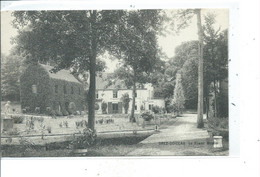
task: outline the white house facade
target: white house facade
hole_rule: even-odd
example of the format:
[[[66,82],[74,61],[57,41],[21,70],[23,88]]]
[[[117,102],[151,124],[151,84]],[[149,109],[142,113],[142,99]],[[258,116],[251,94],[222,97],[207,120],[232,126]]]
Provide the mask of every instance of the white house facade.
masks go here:
[[[125,87],[124,87],[121,81],[119,81],[111,85],[107,86],[108,81],[105,79],[98,77],[96,79],[96,97],[97,103],[99,106],[99,108],[96,113],[101,114],[102,114],[102,106],[101,106],[103,102],[107,104],[107,107],[106,112],[109,114],[125,113],[125,111],[122,105],[122,98],[123,94],[128,93],[130,100],[129,106],[128,113],[130,113],[132,106],[133,90]],[[139,113],[143,110],[151,110],[153,106],[158,106],[164,108],[165,104],[164,99],[157,99],[153,98],[153,90],[154,90],[151,84],[145,84],[144,86],[136,89],[135,102],[135,113]]]

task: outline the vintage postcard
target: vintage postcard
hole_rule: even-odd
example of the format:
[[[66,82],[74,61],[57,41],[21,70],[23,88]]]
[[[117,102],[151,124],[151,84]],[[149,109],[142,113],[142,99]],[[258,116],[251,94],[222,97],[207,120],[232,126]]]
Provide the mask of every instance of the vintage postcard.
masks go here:
[[[103,157],[128,156],[229,156],[229,91],[229,8],[223,8],[137,9],[133,9],[101,10],[94,9],[88,10],[13,10],[1,11],[1,151],[2,157],[90,157],[99,156]]]
[[[259,127],[259,122],[253,119],[259,117],[259,92],[259,63],[255,56],[259,42],[259,23],[256,17],[259,12],[259,4],[240,1],[215,1],[202,2],[188,0],[176,2],[166,1],[118,2],[114,1],[104,2],[98,1],[68,1],[64,2],[40,1],[17,1],[1,2],[1,176],[110,176],[208,176],[256,176],[259,164]]]

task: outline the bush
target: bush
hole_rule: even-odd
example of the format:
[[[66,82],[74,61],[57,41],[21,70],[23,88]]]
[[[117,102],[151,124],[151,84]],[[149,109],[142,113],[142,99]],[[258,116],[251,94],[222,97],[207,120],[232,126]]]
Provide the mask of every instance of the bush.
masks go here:
[[[26,108],[22,109],[22,113],[24,114],[27,113],[26,109],[24,109]]]
[[[69,109],[68,110],[69,114],[75,114],[76,110],[76,106],[74,102],[70,102],[69,105]]]
[[[95,110],[99,110],[100,106],[96,103],[95,104]]]
[[[159,106],[153,106],[152,109],[152,111],[156,114],[160,113],[162,110]]]
[[[75,122],[76,126],[76,128],[83,127],[85,126],[86,128],[88,126],[88,122],[85,120],[80,120],[82,121],[77,121]]]
[[[51,110],[50,115],[51,116],[55,116],[56,115],[56,111],[55,110]]]
[[[36,120],[41,123],[45,120],[44,119],[43,117],[34,117],[34,120]]]
[[[128,112],[130,100],[129,95],[130,94],[126,93],[124,94],[123,94],[121,98],[122,104],[123,108],[124,106],[125,114],[129,113]]]
[[[36,114],[40,114],[40,107],[36,107],[35,110],[35,112]]]
[[[96,132],[91,130],[91,129],[86,128],[82,131],[84,132],[79,136],[75,137],[73,141],[71,142],[73,146],[74,149],[79,149],[86,148],[93,144],[94,144],[96,137]]]
[[[28,113],[30,112],[30,107],[26,107],[22,109],[22,113],[25,113],[23,114]]]
[[[46,107],[46,113],[47,115],[51,115],[51,111],[52,111],[51,107]]]
[[[26,126],[28,130],[29,131],[34,130],[35,124],[35,120],[32,116],[30,119],[26,121]]]
[[[174,106],[172,104],[168,104],[166,107],[167,112],[170,113],[174,112]]]
[[[56,110],[55,113],[56,116],[63,116],[63,114],[58,110]]]
[[[224,140],[225,139],[228,139],[229,135],[229,125],[228,118],[211,117],[208,120],[208,128],[211,129],[213,136],[222,136]]]
[[[149,111],[145,111],[147,112],[143,112],[141,115],[141,116],[145,121],[149,121],[153,119],[154,119],[154,115]]]
[[[210,117],[209,116],[208,123],[209,127],[216,128],[224,129],[228,129],[229,127],[228,118],[211,117]]]
[[[163,114],[167,113],[167,112],[166,108],[161,108],[162,113],[165,113]]]
[[[62,110],[63,117],[64,116],[68,116],[69,114],[66,110]]]
[[[12,120],[13,118],[14,124],[21,124],[23,122],[24,118],[25,117],[18,115],[20,116],[11,116]]]

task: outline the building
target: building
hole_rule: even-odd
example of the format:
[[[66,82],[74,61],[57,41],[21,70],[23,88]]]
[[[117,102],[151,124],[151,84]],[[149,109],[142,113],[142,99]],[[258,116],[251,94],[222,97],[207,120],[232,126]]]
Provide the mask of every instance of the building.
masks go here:
[[[132,89],[128,88],[124,85],[123,81],[117,81],[110,84],[108,84],[112,82],[107,79],[109,74],[105,73],[104,73],[102,77],[96,77],[96,99],[97,103],[99,106],[99,110],[97,110],[97,114],[102,114],[102,107],[101,105],[103,102],[107,104],[107,112],[108,114],[125,113],[124,109],[122,105],[122,101],[121,99],[123,95],[123,94],[128,93],[130,100],[128,112],[129,114],[132,108],[132,103],[133,93]],[[151,110],[153,106],[165,107],[164,99],[159,99],[161,98],[155,99],[153,96],[153,88],[150,84],[146,84],[143,86],[137,87],[136,91],[135,100],[135,113],[140,113],[142,109],[145,110]]]
[[[22,109],[28,108],[30,112],[34,112],[36,107],[40,107],[40,112],[45,113],[48,106],[53,110],[57,110],[63,113],[64,110],[68,111],[70,102],[75,102],[76,110],[80,111],[84,109],[84,89],[82,84],[67,70],[61,70],[55,73],[51,72],[52,67],[47,65],[40,64],[30,64],[23,73],[20,78],[21,91],[20,95],[21,97],[21,105]]]

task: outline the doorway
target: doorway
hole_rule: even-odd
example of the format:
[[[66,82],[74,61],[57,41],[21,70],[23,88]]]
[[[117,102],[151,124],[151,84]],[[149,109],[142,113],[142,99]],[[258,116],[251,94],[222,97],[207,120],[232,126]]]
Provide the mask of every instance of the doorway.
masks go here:
[[[117,103],[113,103],[112,106],[112,112],[113,114],[118,113],[118,104]]]

